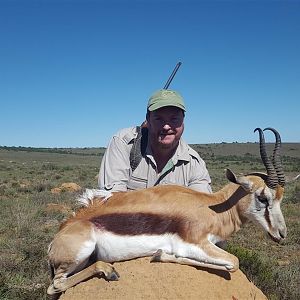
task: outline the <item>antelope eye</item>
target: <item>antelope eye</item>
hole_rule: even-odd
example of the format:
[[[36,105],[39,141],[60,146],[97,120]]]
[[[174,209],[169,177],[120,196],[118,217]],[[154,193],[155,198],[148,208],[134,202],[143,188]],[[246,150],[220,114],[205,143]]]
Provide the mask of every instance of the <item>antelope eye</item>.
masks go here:
[[[257,199],[262,203],[266,205],[268,205],[268,200],[266,196],[262,195],[258,196],[257,195]]]

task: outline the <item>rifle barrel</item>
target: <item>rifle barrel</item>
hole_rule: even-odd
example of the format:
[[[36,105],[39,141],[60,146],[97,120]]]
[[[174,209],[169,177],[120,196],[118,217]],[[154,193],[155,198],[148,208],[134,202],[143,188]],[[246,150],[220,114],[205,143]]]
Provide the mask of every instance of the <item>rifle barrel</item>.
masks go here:
[[[165,85],[163,89],[168,89],[169,86],[175,75],[177,71],[181,65],[183,63],[179,62],[178,62],[169,78]]]

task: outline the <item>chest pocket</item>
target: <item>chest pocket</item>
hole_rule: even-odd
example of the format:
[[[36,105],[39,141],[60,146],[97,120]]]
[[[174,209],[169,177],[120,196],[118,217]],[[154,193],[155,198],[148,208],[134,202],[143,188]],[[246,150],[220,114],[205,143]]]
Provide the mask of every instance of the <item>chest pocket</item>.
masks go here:
[[[132,175],[131,176],[129,179],[127,186],[128,190],[134,190],[145,189],[147,186],[147,179],[140,178]]]

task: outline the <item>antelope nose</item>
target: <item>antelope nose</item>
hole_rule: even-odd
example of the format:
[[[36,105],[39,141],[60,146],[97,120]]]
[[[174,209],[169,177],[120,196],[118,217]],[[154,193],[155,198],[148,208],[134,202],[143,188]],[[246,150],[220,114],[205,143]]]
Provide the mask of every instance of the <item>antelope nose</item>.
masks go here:
[[[282,239],[285,239],[287,235],[287,233],[286,229],[282,229],[284,230],[279,230],[279,234]]]

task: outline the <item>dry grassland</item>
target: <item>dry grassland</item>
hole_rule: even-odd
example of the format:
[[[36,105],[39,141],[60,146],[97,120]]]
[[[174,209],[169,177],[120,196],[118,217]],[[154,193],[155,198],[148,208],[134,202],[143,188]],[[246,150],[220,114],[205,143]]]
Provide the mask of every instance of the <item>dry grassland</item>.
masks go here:
[[[75,207],[74,199],[77,193],[65,191],[59,194],[52,194],[50,190],[66,182],[73,182],[85,188],[97,188],[97,182],[96,178],[104,149],[49,149],[13,148],[1,147],[0,153],[0,299],[46,299],[46,289],[49,283],[49,277],[46,258],[48,245],[58,228],[59,224]],[[282,208],[288,228],[288,237],[284,243],[279,245],[266,238],[262,232],[249,224],[232,238],[228,244],[228,250],[238,256],[241,263],[241,268],[254,283],[271,299],[300,299],[300,191],[300,181],[287,185],[284,202]],[[213,181],[213,191],[218,189],[227,182],[224,175],[224,169],[229,167],[236,172],[265,171],[258,155],[258,144],[233,144],[193,145],[205,160]],[[300,172],[300,144],[283,144],[282,154],[287,178],[291,178]]]

